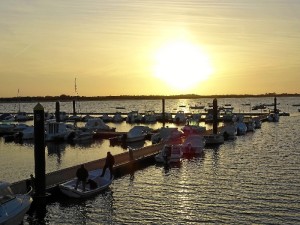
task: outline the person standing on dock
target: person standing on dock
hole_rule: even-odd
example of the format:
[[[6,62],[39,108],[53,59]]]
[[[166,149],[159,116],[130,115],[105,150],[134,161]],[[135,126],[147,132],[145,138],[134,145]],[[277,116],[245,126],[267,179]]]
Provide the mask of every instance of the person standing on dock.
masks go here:
[[[80,181],[81,183],[82,181],[82,190],[85,191],[85,188],[88,176],[89,176],[88,172],[84,166],[83,163],[80,168],[79,167],[76,173],[77,179],[77,180],[75,188],[76,191]]]
[[[113,175],[113,165],[115,164],[115,160],[113,155],[109,152],[107,152],[107,155],[104,167],[102,172],[101,177],[103,177],[107,168],[109,168],[110,172],[110,179],[112,179]]]

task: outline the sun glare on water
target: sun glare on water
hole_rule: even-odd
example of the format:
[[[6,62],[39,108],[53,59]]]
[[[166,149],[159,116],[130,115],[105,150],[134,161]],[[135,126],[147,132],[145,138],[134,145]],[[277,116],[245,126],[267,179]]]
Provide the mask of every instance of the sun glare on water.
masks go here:
[[[179,90],[186,90],[195,86],[200,82],[207,79],[212,72],[212,68],[208,57],[198,46],[193,44],[189,42],[180,40],[181,41],[177,41],[171,42],[159,49],[155,56],[155,63],[154,72],[155,76],[167,83],[169,85]]]

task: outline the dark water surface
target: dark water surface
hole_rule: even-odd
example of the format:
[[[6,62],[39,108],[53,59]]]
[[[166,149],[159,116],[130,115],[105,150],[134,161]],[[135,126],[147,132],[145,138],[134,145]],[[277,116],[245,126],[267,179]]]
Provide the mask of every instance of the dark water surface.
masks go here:
[[[213,149],[206,149],[204,156],[200,158],[186,159],[177,167],[167,168],[157,165],[153,165],[115,180],[109,190],[90,199],[81,201],[64,199],[56,201],[48,205],[45,220],[46,224],[201,224],[300,224],[300,145],[299,134],[294,135],[299,126],[300,116],[282,117],[279,123],[264,123],[261,129]]]
[[[62,197],[53,199],[46,207],[46,214],[41,221],[24,219],[24,224],[82,224],[86,225],[103,224],[300,224],[300,144],[299,133],[300,115],[294,107],[290,117],[281,117],[278,123],[265,122],[260,129],[215,148],[205,149],[205,153],[201,158],[184,159],[181,164],[175,167],[168,168],[158,165],[151,165],[130,175],[126,175],[115,180],[109,189],[103,193],[86,200],[75,200]],[[111,147],[104,141],[99,141],[87,146],[68,146],[58,154],[51,147],[47,148],[47,166],[54,170],[69,166],[73,163],[97,159],[101,151],[105,152]],[[24,177],[28,172],[33,171],[32,159],[33,145],[18,145],[1,142],[1,179],[9,170],[13,181],[17,176]],[[280,109],[284,106],[286,111],[290,108],[292,103],[297,103],[298,99],[282,99]],[[22,169],[16,170],[6,162],[10,160],[17,162]],[[265,102],[267,99],[260,99],[255,101]],[[118,148],[113,151],[126,151]],[[9,155],[6,151],[11,151]]]

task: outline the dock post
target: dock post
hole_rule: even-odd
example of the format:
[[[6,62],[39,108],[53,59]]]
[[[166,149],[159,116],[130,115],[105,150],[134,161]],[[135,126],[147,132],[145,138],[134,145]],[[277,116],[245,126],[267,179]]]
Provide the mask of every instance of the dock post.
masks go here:
[[[274,113],[277,113],[277,99],[278,98],[274,97]]]
[[[58,100],[56,103],[56,111],[55,112],[56,122],[60,122],[60,103]]]
[[[75,117],[76,113],[76,103],[74,99],[73,101],[73,114]]]
[[[218,122],[218,109],[217,100],[216,97],[213,101],[213,134],[217,134]]]
[[[162,115],[163,127],[165,127],[165,99],[162,99]]]
[[[46,191],[46,186],[45,165],[45,138],[44,117],[44,110],[43,106],[39,103],[34,107],[34,151],[35,173],[35,193],[36,197],[40,198],[41,197],[45,197]]]

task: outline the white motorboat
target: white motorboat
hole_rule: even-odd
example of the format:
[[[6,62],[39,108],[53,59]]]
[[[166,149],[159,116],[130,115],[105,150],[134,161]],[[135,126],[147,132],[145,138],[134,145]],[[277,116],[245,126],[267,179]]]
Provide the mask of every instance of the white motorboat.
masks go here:
[[[112,122],[113,119],[112,116],[111,116],[106,113],[104,113],[101,118],[103,121],[103,122],[107,123],[108,122]]]
[[[181,128],[181,129],[186,136],[193,134],[200,134],[206,131],[206,127],[205,126],[195,125],[186,125]]]
[[[192,134],[194,135],[189,135],[184,141],[182,145],[182,152],[184,155],[188,155],[192,154],[193,155],[202,154],[203,152],[206,141],[202,135],[196,134]]]
[[[138,111],[134,110],[134,111],[129,112],[127,116],[126,121],[128,123],[137,123],[142,122],[143,117]]]
[[[67,140],[69,135],[74,131],[74,126],[70,124],[68,124],[64,122],[49,121],[45,123],[45,141],[54,141]]]
[[[107,189],[111,184],[114,178],[110,179],[110,173],[109,169],[107,169],[104,176],[102,177],[100,176],[102,172],[102,169],[96,169],[98,170],[89,171],[89,175],[88,179],[90,179],[96,182],[97,186],[93,188],[92,186],[87,183],[85,188],[85,192],[83,189],[82,183],[80,182],[77,189],[75,190],[76,183],[78,178],[74,178],[64,183],[60,184],[59,185],[60,191],[67,196],[73,198],[86,198],[92,196],[101,192]]]
[[[142,121],[145,123],[153,123],[157,122],[157,118],[155,112],[153,110],[150,110],[146,111],[143,117]]]
[[[223,122],[235,122],[237,117],[236,117],[235,113],[234,115],[232,110],[224,110],[223,117],[222,115]]]
[[[21,112],[19,111],[15,116],[15,121],[26,121],[34,119],[32,118],[34,117],[30,116],[25,112]]]
[[[210,134],[208,135],[204,135],[206,145],[219,145],[224,143],[224,136],[221,134]]]
[[[91,118],[93,119],[88,119],[85,125],[85,128],[88,130],[97,132],[106,131],[115,131],[115,128],[113,128],[104,123],[104,121],[100,118]]]
[[[170,163],[176,163],[180,162],[181,158],[182,158],[182,154],[181,147],[180,145],[164,145],[164,146],[161,150],[155,157],[156,162],[161,163],[167,164]]]
[[[113,115],[112,120],[112,122],[116,123],[120,123],[124,121],[124,119],[121,112],[117,112]]]
[[[194,106],[190,106],[190,109],[204,109],[205,107],[205,105],[199,104],[195,104]]]
[[[224,138],[224,140],[232,140],[236,139],[237,131],[237,129],[235,125],[233,124],[229,124],[231,125],[226,125],[221,128],[219,132]]]
[[[172,142],[181,140],[181,136],[182,138],[183,134],[181,131],[179,131],[177,127],[161,127],[158,132],[152,135],[151,138],[152,144],[156,144],[162,141],[166,142],[170,141]]]
[[[69,141],[78,142],[90,141],[93,140],[94,136],[95,136],[95,132],[93,131],[86,130],[85,128],[79,128],[75,130],[74,131],[73,133],[69,135]]]
[[[152,129],[147,126],[144,126],[139,125],[132,127],[126,134],[126,142],[133,142],[145,140],[146,136],[152,132]]]
[[[187,118],[184,111],[183,110],[179,110],[175,115],[174,120],[173,118],[174,123],[180,124],[181,123],[185,123],[187,119]]]
[[[29,209],[33,200],[32,199],[29,192],[25,194],[14,194],[10,187],[10,183],[0,181],[0,224],[3,225],[14,225],[21,224],[23,221],[24,217],[26,213]]]

